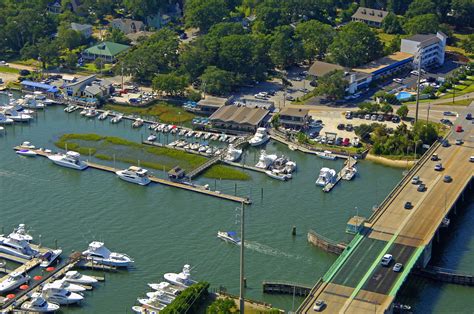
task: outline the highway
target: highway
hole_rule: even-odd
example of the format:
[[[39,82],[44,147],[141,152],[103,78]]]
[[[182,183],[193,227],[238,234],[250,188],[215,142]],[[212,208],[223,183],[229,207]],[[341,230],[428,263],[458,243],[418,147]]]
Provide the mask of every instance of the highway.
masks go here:
[[[316,313],[313,308],[315,300],[324,300],[327,305],[323,312],[330,313],[383,313],[391,304],[409,272],[422,254],[425,247],[429,245],[441,223],[474,175],[474,163],[469,161],[470,156],[474,156],[474,126],[471,120],[465,120],[465,112],[474,112],[474,101],[465,111],[461,112],[454,125],[461,125],[465,131],[459,132],[452,131],[447,137],[451,145],[445,148],[438,144],[433,150],[439,155],[440,161],[433,161],[426,157],[421,160],[412,174],[402,183],[393,196],[379,210],[380,214],[365,225],[366,230],[362,237],[344,258],[340,258],[336,261],[337,267],[330,270],[320,285],[314,288],[312,295],[301,306],[297,313]],[[427,188],[422,192],[417,191],[417,185],[411,183],[412,176],[419,176]],[[392,254],[394,259],[388,268],[381,266],[380,261],[385,253]],[[401,273],[392,270],[395,261],[404,265]],[[443,171],[434,171],[434,165],[442,162]],[[452,176],[452,182],[443,182],[444,175]],[[411,209],[405,209],[404,205],[408,201],[414,205]],[[462,139],[464,143],[460,145],[455,145],[456,139]]]

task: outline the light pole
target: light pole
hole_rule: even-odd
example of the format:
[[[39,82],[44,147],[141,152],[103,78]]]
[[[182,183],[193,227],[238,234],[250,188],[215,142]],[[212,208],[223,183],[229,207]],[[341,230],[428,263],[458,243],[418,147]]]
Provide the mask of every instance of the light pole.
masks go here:
[[[416,102],[415,119],[415,123],[418,121],[419,105],[420,85],[421,73],[421,61],[422,63],[421,48],[418,52],[419,56],[418,57],[418,70],[417,87]]]
[[[427,113],[426,123],[428,126],[429,120],[429,115],[431,106],[432,105],[428,104]]]
[[[244,212],[245,208],[244,206],[244,202],[242,202],[241,207],[241,235],[240,256],[240,292],[239,296],[240,312],[242,314],[244,314],[245,309],[244,291],[245,287],[244,282],[244,221],[245,223],[244,216]]]

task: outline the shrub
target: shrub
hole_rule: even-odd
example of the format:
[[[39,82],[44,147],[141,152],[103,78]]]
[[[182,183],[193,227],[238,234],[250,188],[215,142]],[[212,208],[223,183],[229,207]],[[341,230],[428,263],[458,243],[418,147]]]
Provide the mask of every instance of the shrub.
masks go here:
[[[208,293],[209,283],[205,282],[198,282],[200,283],[194,284],[187,288],[181,293],[164,309],[159,313],[166,314],[192,313],[194,314],[198,308],[201,302],[206,298]]]

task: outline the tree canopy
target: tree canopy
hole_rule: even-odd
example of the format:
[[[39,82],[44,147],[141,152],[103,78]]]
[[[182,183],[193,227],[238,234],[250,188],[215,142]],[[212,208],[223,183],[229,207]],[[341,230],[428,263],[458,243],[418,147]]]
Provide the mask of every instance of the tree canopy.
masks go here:
[[[409,34],[421,34],[436,33],[439,29],[439,21],[438,17],[434,14],[426,14],[422,15],[416,16],[406,21],[404,26],[405,31]]]
[[[348,83],[344,76],[344,72],[340,70],[336,70],[326,74],[319,78],[318,83],[317,91],[319,95],[326,95],[328,99],[335,100],[344,98],[346,87],[347,89]]]
[[[308,20],[310,21],[299,23],[296,27],[296,33],[302,41],[304,51],[304,55],[306,59],[312,60],[317,56],[321,57],[325,54],[335,35],[335,32],[331,26],[323,23],[316,20]]]

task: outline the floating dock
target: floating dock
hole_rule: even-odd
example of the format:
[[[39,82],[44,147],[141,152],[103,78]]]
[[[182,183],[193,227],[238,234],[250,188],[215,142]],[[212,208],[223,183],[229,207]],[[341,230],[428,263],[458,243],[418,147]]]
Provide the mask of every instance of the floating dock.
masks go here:
[[[345,161],[344,166],[337,174],[336,180],[333,182],[326,185],[323,189],[324,192],[329,192],[339,183],[342,178],[343,174],[347,171],[349,167],[352,167],[356,165],[357,161],[357,160],[351,157],[350,157]]]
[[[149,176],[150,180],[155,183],[177,188],[219,198],[235,202],[247,204],[247,205],[251,204],[251,200],[249,198],[245,198],[232,195],[225,194],[218,191],[212,191],[200,186],[194,185],[190,183],[188,184],[181,183],[159,178],[154,176]],[[112,167],[91,162],[87,162],[88,166],[92,168],[108,172],[114,173],[114,175],[116,171],[122,170]],[[29,150],[36,152],[38,156],[47,157],[52,153],[47,153],[41,150],[35,149],[31,149]],[[21,146],[16,146],[13,150],[18,150],[23,149]]]

